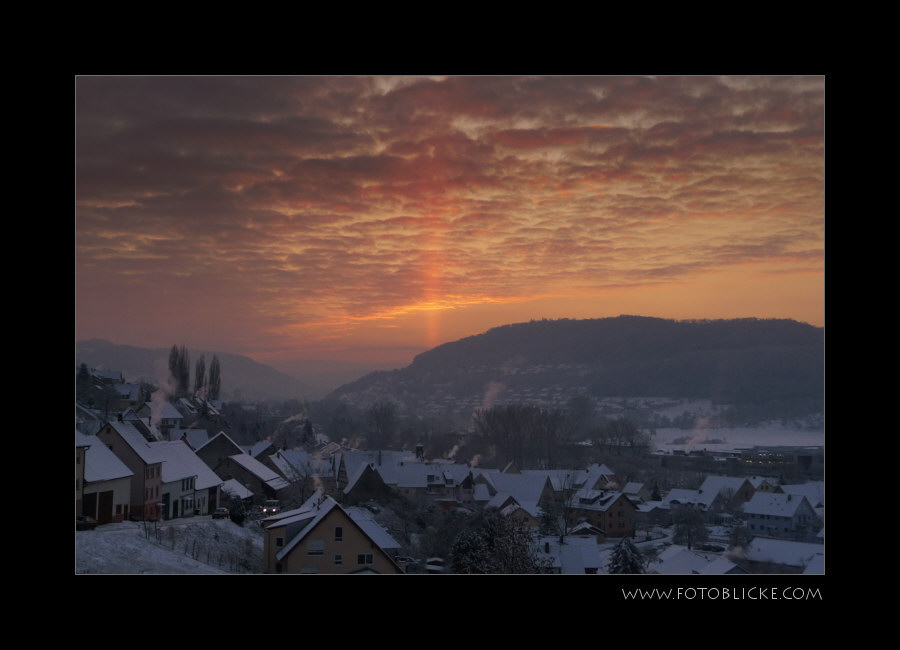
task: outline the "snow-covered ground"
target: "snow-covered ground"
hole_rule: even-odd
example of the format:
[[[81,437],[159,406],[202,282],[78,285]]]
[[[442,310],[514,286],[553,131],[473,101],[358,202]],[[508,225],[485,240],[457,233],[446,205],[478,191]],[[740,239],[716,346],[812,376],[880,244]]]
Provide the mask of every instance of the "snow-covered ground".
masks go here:
[[[127,522],[102,525],[91,531],[75,531],[75,574],[225,574],[260,573],[262,559],[262,531],[251,520],[243,528],[227,519],[213,520],[209,516],[174,520],[159,523]]]
[[[696,449],[705,449],[711,452],[719,451],[723,452],[749,448],[756,446],[825,446],[825,430],[796,429],[774,425],[770,426],[739,428],[710,428],[698,427],[693,429],[665,428],[656,429],[655,434],[651,442],[654,448],[667,452],[678,450],[690,451]]]

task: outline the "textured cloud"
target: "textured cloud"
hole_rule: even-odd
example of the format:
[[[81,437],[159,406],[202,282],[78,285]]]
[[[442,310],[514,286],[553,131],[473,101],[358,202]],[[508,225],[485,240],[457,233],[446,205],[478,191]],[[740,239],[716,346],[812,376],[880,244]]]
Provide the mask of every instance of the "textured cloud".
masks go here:
[[[824,262],[824,79],[819,77],[436,77],[87,77],[76,78],[76,324],[78,337],[101,336],[135,344],[169,345],[183,340],[243,352],[377,343],[380,330],[402,329],[408,345],[428,344],[418,316],[481,306],[523,304],[533,300],[582,298],[592,308],[555,317],[617,315],[595,308],[605,292],[656,286],[689,289],[698,279],[755,269],[760,295],[809,290],[809,275],[822,278]],[[772,313],[769,304],[708,305],[708,313],[679,314],[648,301],[641,313],[671,317],[791,317],[823,324],[822,294],[811,313]],[[455,338],[472,332],[438,332],[432,320],[431,335]]]

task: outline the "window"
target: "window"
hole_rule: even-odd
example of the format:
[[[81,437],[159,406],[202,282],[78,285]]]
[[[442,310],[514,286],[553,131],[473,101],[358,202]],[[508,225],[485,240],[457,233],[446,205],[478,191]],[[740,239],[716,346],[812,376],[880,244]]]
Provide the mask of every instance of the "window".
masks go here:
[[[275,540],[276,547],[283,547],[284,543],[284,538],[282,537],[276,537]]]
[[[334,564],[337,565],[342,565],[342,554],[335,554],[334,559]]]
[[[308,555],[324,555],[324,540],[310,540],[307,544],[307,551]]]
[[[334,530],[334,541],[338,542],[342,541],[343,537],[343,531],[342,527],[338,526],[336,526]]]
[[[360,565],[369,565],[374,564],[373,554],[358,554],[357,559],[357,563]]]

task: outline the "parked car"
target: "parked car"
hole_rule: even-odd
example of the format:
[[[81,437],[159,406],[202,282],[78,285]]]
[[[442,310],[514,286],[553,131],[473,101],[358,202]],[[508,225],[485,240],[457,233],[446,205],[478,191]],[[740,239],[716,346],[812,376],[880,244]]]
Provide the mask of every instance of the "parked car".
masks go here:
[[[229,512],[228,508],[223,507],[219,507],[215,509],[212,515],[212,519],[229,518]]]
[[[76,531],[87,530],[92,530],[99,524],[94,518],[84,515],[76,516]]]

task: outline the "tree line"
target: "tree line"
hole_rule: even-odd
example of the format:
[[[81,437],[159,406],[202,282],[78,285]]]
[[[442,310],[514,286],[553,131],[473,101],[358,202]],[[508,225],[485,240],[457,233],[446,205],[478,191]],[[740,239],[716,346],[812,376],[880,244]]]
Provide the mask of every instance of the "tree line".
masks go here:
[[[195,365],[193,394],[190,390],[191,368],[189,350],[183,345],[173,345],[169,353],[168,366],[169,372],[174,384],[176,395],[182,397],[191,395],[202,396],[212,400],[219,400],[221,391],[221,369],[218,357],[214,354],[207,371],[205,360],[205,355],[201,354]]]

